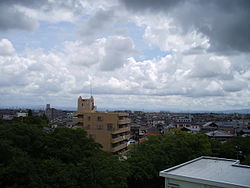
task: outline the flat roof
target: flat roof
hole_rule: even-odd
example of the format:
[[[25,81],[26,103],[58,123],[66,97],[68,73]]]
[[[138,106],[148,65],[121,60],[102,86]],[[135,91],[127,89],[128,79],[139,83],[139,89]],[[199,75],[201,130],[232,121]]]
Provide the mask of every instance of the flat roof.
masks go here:
[[[185,181],[190,181],[192,178],[192,182],[203,183],[209,185],[227,185],[227,187],[239,187],[237,186],[246,187],[250,187],[250,166],[244,165],[240,165],[238,160],[229,159],[212,157],[203,156],[187,162],[173,167],[160,172],[160,176],[164,177],[169,178],[177,179]]]

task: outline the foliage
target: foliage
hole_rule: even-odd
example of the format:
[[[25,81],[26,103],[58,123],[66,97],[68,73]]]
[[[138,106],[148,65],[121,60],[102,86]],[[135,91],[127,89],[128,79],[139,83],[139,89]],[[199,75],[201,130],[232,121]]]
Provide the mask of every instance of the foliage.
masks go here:
[[[30,108],[28,111],[28,115],[29,117],[33,116],[32,110]]]
[[[223,143],[218,142],[220,141],[211,140],[213,153],[213,156],[227,158],[235,159],[239,159],[243,165],[244,164],[250,165],[250,137],[237,137]]]
[[[130,152],[129,157],[127,161],[131,170],[130,178],[128,183],[130,187],[161,187],[161,185],[164,185],[164,179],[159,177],[159,171],[187,161],[202,155],[211,155],[211,146],[209,140],[205,135],[201,134],[197,134],[193,135],[185,132],[180,131],[176,131],[162,136],[149,137],[148,140],[134,147],[134,151]]]
[[[47,121],[40,120],[35,117],[29,117],[22,119],[16,119],[11,122],[0,124],[0,187],[86,187],[91,187],[95,188],[102,187],[127,187],[126,181],[128,174],[128,170],[125,163],[121,162],[118,157],[101,150],[101,146],[93,141],[92,139],[88,138],[85,131],[81,129],[74,130],[67,128],[58,128],[51,132],[43,131],[42,126]]]
[[[15,117],[13,120],[9,121],[5,121],[1,120],[0,122],[0,126],[1,124],[4,125],[33,125],[42,127],[47,126],[48,122],[46,117],[30,116],[26,117]]]

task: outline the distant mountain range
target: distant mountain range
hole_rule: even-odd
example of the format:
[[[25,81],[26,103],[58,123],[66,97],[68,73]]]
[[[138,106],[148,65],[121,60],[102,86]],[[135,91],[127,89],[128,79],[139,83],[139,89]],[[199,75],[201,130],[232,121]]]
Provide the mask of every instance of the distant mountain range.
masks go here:
[[[221,111],[218,112],[222,113],[235,113],[246,114],[250,114],[250,109],[242,109],[240,110],[231,110]]]

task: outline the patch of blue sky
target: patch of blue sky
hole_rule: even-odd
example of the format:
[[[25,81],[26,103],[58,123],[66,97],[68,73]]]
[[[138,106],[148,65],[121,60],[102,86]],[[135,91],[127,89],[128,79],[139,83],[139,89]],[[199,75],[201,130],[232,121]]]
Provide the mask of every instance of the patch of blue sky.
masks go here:
[[[118,31],[124,29],[124,36],[126,36],[132,38],[134,42],[136,50],[138,50],[138,52],[134,57],[137,61],[141,61],[143,60],[156,58],[164,56],[170,54],[170,52],[166,51],[161,51],[158,47],[150,45],[146,43],[143,37],[145,29],[145,27],[143,26],[138,27],[135,23],[131,22],[127,22],[126,24],[117,24],[116,27]]]
[[[55,23],[43,22],[39,22],[39,27],[32,31],[13,30],[8,32],[0,33],[0,38],[5,38],[11,41],[13,45],[17,52],[21,52],[26,49],[43,49],[44,53],[49,51],[58,45],[62,44],[65,41],[70,41],[75,40],[76,34],[75,36],[76,30],[75,32],[76,28],[74,24],[67,22]]]

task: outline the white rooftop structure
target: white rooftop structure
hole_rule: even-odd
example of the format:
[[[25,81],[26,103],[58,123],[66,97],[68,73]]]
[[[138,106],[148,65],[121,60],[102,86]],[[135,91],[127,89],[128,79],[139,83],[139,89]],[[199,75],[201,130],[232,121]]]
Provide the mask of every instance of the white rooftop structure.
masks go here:
[[[28,115],[28,113],[24,112],[17,112],[16,115],[18,117],[27,117]]]
[[[208,122],[204,124],[203,123],[202,127],[207,127],[213,125],[217,125],[213,122]]]
[[[165,177],[165,187],[170,188],[174,188],[183,187],[187,188],[206,187],[212,188],[225,187],[229,188],[244,187],[250,187],[250,166],[244,165],[240,165],[238,160],[203,156],[187,162],[171,168],[164,170],[160,172],[160,176]]]
[[[213,131],[206,133],[205,134],[210,137],[234,137],[234,135],[230,133],[220,130],[215,130],[217,131]]]

